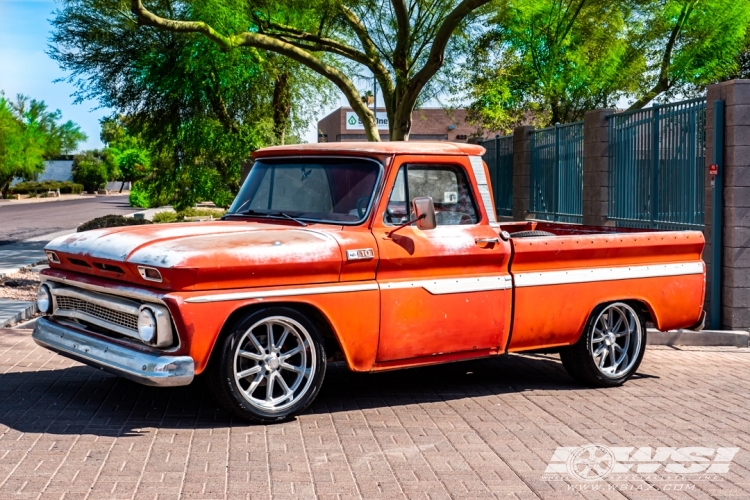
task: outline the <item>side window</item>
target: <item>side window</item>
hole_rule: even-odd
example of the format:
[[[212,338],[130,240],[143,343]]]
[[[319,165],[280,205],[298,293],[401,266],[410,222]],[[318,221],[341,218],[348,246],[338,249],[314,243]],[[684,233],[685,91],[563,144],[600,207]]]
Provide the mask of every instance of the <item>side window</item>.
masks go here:
[[[409,220],[411,202],[414,198],[428,196],[432,198],[435,205],[437,225],[469,225],[478,223],[476,205],[465,172],[461,167],[455,166],[421,165],[407,165],[401,167],[393,187],[384,219],[387,224],[399,224]]]

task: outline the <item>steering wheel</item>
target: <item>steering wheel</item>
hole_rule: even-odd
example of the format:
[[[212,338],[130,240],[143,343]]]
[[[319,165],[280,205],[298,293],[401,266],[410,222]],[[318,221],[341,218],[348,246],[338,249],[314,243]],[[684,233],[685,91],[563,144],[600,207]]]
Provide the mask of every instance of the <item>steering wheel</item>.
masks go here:
[[[366,212],[368,204],[369,204],[369,197],[363,197],[358,200],[356,206],[357,211],[360,218],[363,218]]]

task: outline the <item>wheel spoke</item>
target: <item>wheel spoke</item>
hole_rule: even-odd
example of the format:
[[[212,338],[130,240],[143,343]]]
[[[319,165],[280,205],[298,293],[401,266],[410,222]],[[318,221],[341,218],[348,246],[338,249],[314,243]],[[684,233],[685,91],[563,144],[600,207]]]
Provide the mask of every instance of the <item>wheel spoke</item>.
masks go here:
[[[286,382],[282,376],[277,372],[275,374],[284,393],[284,397],[280,401],[284,401],[288,399],[293,396],[293,392],[286,383]]]
[[[594,353],[595,358],[596,357],[599,356],[602,352],[606,350],[607,348],[606,343],[605,345],[601,345]]]
[[[248,331],[248,335],[251,341],[256,348],[260,353],[264,353],[264,349],[260,342],[259,341],[255,336],[251,330],[249,333]]]
[[[258,354],[253,353],[249,351],[243,350],[239,350],[238,353],[239,356],[245,358],[250,359],[256,361],[261,361],[263,360],[263,356]]]
[[[237,377],[240,378],[245,378],[249,376],[250,375],[255,374],[261,371],[261,367],[257,365],[253,367],[242,371],[237,373]]]
[[[612,310],[609,310],[607,314],[607,330],[611,332],[612,330],[613,323],[613,319]]]
[[[280,339],[279,340],[274,346],[276,350],[280,350],[284,343],[287,337],[290,332],[289,328],[285,327]]]
[[[261,372],[259,372],[249,386],[245,393],[251,396],[265,377],[265,375]]]
[[[283,369],[288,370],[294,372],[298,374],[302,374],[306,372],[305,368],[300,366],[296,366],[289,364],[283,361],[280,365],[280,369]]]
[[[611,345],[610,347],[609,345],[610,364],[613,368],[616,367],[616,353],[615,349],[613,345]]]
[[[609,351],[605,349],[605,350],[602,351],[600,360],[599,361],[599,368],[603,368],[604,367],[604,363],[607,358]]]
[[[275,376],[275,372],[271,374],[271,375],[267,377],[266,396],[265,400],[266,402],[271,403],[273,399],[273,393]]]
[[[298,346],[285,353],[282,353],[279,357],[279,361],[284,361],[289,358],[302,351],[302,346],[298,345]]]
[[[612,333],[616,333],[619,329],[622,324],[623,320],[623,316],[620,316],[615,324],[611,330]]]
[[[271,352],[274,346],[273,339],[273,323],[268,323],[266,324],[267,332],[267,346],[268,352]]]

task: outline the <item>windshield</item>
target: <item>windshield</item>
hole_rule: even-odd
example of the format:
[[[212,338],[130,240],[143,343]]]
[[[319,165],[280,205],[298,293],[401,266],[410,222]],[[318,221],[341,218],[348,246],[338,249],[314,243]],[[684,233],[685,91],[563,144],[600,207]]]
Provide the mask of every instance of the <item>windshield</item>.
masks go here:
[[[381,168],[379,163],[372,160],[360,159],[289,158],[285,159],[263,159],[256,161],[227,215],[239,215],[246,214],[293,217],[297,219],[348,224],[361,222],[367,216]]]

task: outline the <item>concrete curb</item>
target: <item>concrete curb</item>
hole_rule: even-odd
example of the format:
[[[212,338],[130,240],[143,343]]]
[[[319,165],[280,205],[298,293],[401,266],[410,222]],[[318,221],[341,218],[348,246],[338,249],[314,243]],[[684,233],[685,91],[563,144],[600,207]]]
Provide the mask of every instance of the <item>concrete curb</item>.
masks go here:
[[[4,314],[0,319],[0,329],[4,328],[8,328],[14,325],[30,318],[38,311],[37,306],[35,302],[21,301],[3,301],[0,306],[13,304],[15,302],[19,303],[17,307],[12,307],[13,310]]]
[[[743,331],[723,331],[705,330],[698,332],[687,330],[678,330],[665,332],[661,332],[655,329],[648,329],[647,345],[688,346],[692,346],[717,347],[721,346],[732,347],[749,347],[750,343],[750,333]]]
[[[125,214],[124,217],[132,217],[138,219],[142,219],[153,220],[154,215],[163,212],[175,212],[172,206],[163,206],[161,207],[153,208],[131,213],[132,214]]]

